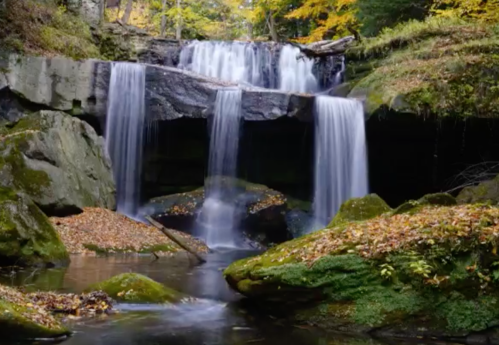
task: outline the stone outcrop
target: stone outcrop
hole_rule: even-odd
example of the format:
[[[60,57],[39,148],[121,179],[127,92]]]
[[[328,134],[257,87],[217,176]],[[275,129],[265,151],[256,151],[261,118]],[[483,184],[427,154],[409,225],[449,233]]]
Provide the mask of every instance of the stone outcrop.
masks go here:
[[[49,220],[27,195],[21,192],[17,192],[12,189],[0,187],[0,238],[2,239],[0,243],[0,266],[14,265],[19,266],[53,266],[65,264],[69,262],[68,254],[56,231],[52,226]]]
[[[240,214],[237,218],[241,221],[242,238],[249,241],[254,246],[266,245],[283,242],[291,237],[288,231],[285,216],[287,210],[286,199],[284,195],[265,186],[250,183],[237,179],[236,186],[236,194],[233,201]],[[189,232],[196,228],[196,221],[201,211],[205,198],[204,187],[190,192],[182,193],[152,199],[144,208],[144,212],[151,216],[166,227]]]
[[[78,212],[84,207],[94,206],[114,209],[115,203],[114,194],[115,190],[110,161],[105,152],[102,138],[98,136],[89,124],[61,112],[41,111],[22,118],[17,122],[0,128],[0,185],[22,191],[28,194],[43,211],[50,215],[63,215]]]
[[[68,9],[73,12],[80,15],[85,21],[92,25],[99,25],[102,21],[104,17],[104,12],[106,5],[106,0],[68,0],[67,5]]]
[[[0,90],[8,89],[32,103],[78,115],[86,115],[98,118],[104,125],[106,113],[111,70],[111,63],[95,60],[87,60],[78,62],[63,58],[25,57],[11,55],[7,61],[0,62]],[[207,78],[171,67],[146,65],[146,102],[147,116],[149,120],[171,120],[183,117],[206,118],[213,114],[217,90],[235,85]],[[244,88],[242,99],[242,116],[249,121],[271,120],[286,116],[296,117],[301,120],[312,120],[314,96],[303,94],[292,94],[257,88]]]
[[[499,175],[491,180],[485,181],[476,186],[470,186],[465,188],[461,191],[457,197],[457,201],[461,204],[468,203],[490,203],[495,205],[499,204]]]

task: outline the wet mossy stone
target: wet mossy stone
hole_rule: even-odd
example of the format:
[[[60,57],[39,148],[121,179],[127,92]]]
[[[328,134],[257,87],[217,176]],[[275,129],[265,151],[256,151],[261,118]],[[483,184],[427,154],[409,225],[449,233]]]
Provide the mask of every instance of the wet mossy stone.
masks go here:
[[[69,263],[69,256],[56,231],[52,226],[49,220],[27,195],[7,188],[0,187],[0,265],[35,266],[57,266]]]
[[[43,315],[38,314],[38,310],[26,306],[20,303],[13,303],[5,299],[0,296],[0,335],[5,338],[24,340],[47,338],[58,338],[70,335],[70,331],[66,328],[58,321],[51,316]],[[36,322],[37,319],[43,319],[45,322]]]
[[[387,212],[391,211],[391,208],[387,205],[385,201],[376,194],[370,194],[361,198],[353,198],[342,204],[339,211],[328,226],[329,227],[334,227],[346,222],[367,220],[375,217]]]
[[[182,294],[159,283],[143,275],[134,273],[125,273],[113,277],[107,280],[97,284],[95,284],[86,289],[86,291],[93,291],[100,290],[105,292],[112,298],[120,302],[135,303],[174,303],[179,301],[183,298]]]
[[[411,200],[406,202],[402,204],[398,207],[391,213],[394,215],[401,214],[409,212],[414,212],[418,207],[427,205],[444,206],[452,206],[457,205],[456,199],[451,195],[447,193],[436,193],[432,194],[428,194],[417,200]]]
[[[499,175],[494,178],[494,179],[483,182],[476,186],[467,187],[462,190],[457,197],[457,201],[459,204],[474,203],[489,203],[495,205],[499,204]]]

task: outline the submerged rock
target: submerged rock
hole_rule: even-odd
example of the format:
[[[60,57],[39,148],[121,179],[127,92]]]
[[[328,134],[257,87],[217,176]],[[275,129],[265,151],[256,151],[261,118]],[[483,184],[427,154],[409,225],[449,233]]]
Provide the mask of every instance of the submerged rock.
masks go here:
[[[97,284],[95,284],[86,289],[88,291],[101,290],[108,294],[111,297],[119,301],[131,303],[174,303],[179,301],[183,298],[182,294],[159,283],[143,275],[132,273],[125,273],[113,277],[107,280]]]
[[[285,196],[281,193],[265,186],[251,183],[241,180],[235,180],[236,195],[233,201],[240,212],[239,218],[242,225],[241,229],[245,237],[254,242],[264,245],[283,242],[291,237],[288,231],[285,216],[287,208]],[[144,208],[144,212],[151,216],[166,227],[189,232],[196,227],[196,221],[201,210],[205,199],[204,187],[191,192],[183,193],[152,199]]]
[[[51,225],[49,220],[27,195],[13,191],[15,190],[0,187],[0,265],[35,266],[52,266],[64,264],[69,262],[68,254],[56,231]]]
[[[459,194],[457,198],[458,203],[462,204],[469,203],[490,203],[495,205],[499,204],[499,174],[497,177],[489,181],[485,181],[476,186],[472,186],[464,188]]]
[[[103,141],[88,124],[75,118],[60,112],[42,111],[23,118],[16,122],[0,128],[0,185],[22,191],[28,194],[45,213],[51,215],[79,213],[83,207],[97,206],[107,208],[114,208],[115,204],[114,194],[115,190],[110,161],[105,153]]]
[[[499,317],[496,275],[496,237],[499,233],[499,207],[467,205],[463,206],[428,206],[419,208],[417,212],[394,215],[387,213],[376,218],[361,222],[343,223],[335,228],[322,230],[280,245],[259,256],[238,261],[229,266],[223,274],[232,288],[250,298],[254,304],[275,316],[296,322],[349,332],[374,332],[380,335],[388,336],[448,339],[465,338],[475,332],[487,331]]]
[[[370,219],[390,211],[391,209],[385,202],[385,201],[375,194],[371,194],[361,198],[353,198],[347,201],[342,204],[339,211],[328,226],[329,227],[334,227],[346,222],[359,221]]]

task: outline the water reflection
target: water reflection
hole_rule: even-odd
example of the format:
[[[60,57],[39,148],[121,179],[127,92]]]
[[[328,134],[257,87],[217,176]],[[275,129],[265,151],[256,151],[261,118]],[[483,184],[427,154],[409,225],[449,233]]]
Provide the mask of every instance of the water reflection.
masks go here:
[[[118,305],[119,314],[83,322],[75,322],[71,327],[76,331],[73,337],[63,342],[64,345],[244,345],[252,344],[269,345],[381,345],[371,338],[346,338],[342,336],[327,334],[311,329],[305,329],[279,323],[272,319],[240,308],[238,303],[233,303],[241,297],[229,289],[222,276],[222,270],[233,261],[256,253],[238,251],[213,253],[208,256],[208,262],[201,266],[184,256],[173,259],[162,259],[154,261],[149,257],[110,257],[106,258],[84,257],[73,257],[71,265],[67,269],[26,271],[13,275],[8,272],[1,272],[1,282],[15,285],[28,285],[30,289],[56,290],[68,292],[80,292],[89,285],[123,272],[136,272],[144,274],[171,287],[197,298],[187,303],[172,306],[124,304]],[[2,345],[26,345],[18,343],[8,343],[1,341]]]

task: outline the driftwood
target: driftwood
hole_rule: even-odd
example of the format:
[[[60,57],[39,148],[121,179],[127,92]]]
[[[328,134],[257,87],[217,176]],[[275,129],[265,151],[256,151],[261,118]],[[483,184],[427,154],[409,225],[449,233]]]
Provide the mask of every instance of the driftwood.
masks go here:
[[[348,36],[335,41],[327,40],[317,42],[307,45],[301,45],[294,43],[289,43],[297,47],[301,50],[302,54],[310,58],[320,58],[329,56],[340,55],[344,54],[349,45],[357,38],[354,36]]]
[[[194,250],[191,249],[185,242],[178,238],[161,224],[153,219],[149,216],[144,217],[154,226],[157,228],[170,239],[182,248],[197,258],[199,262],[203,263],[207,261],[206,260]]]

